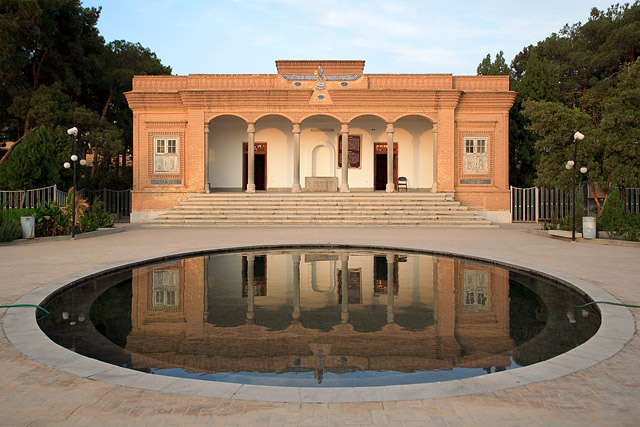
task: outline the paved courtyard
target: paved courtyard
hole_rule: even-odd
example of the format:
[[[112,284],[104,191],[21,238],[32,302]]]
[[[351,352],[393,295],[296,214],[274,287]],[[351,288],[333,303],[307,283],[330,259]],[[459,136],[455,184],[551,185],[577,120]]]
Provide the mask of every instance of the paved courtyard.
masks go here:
[[[640,425],[640,342],[637,332],[615,355],[592,366],[557,378],[493,391],[486,390],[460,396],[365,403],[286,403],[207,397],[134,388],[86,378],[46,367],[24,355],[13,346],[4,334],[5,322],[0,339],[0,425],[317,425],[321,426],[400,425],[474,426],[479,425],[561,425],[565,426],[604,425]],[[45,284],[81,272],[130,260],[186,251],[267,244],[344,244],[390,246],[449,252],[533,266],[584,280],[609,293],[624,303],[640,305],[640,246],[607,245],[593,241],[571,242],[530,233],[531,227],[508,225],[498,229],[326,228],[213,228],[150,229],[127,225],[124,232],[75,240],[46,239],[0,245],[0,305],[12,304],[24,295]],[[636,324],[640,309],[630,308]]]

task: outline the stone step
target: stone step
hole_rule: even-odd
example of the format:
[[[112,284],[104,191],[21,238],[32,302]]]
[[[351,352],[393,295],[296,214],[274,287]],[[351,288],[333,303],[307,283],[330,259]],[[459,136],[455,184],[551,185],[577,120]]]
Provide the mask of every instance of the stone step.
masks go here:
[[[423,224],[460,225],[492,225],[489,221],[474,219],[459,219],[449,220],[441,218],[427,220],[421,219],[396,218],[394,219],[370,218],[344,218],[340,219],[334,218],[293,218],[247,218],[243,219],[235,218],[201,219],[192,219],[186,218],[178,220],[162,220],[154,222],[154,225],[165,224],[173,224],[177,225],[190,224],[196,225],[219,224],[262,224],[266,225],[273,224],[309,224],[313,219],[313,224],[334,224],[338,225],[343,224],[408,224],[419,225]]]
[[[189,204],[177,206],[172,210],[178,212],[209,211],[222,210],[264,211],[266,210],[273,211],[293,210],[297,211],[314,210],[341,212],[364,210],[372,212],[392,210],[397,211],[417,211],[422,212],[445,211],[467,211],[466,207],[462,208],[458,206],[442,204],[438,205],[424,205],[420,204],[406,205],[389,205],[385,204],[371,205],[348,205],[344,206],[338,205],[320,205],[316,204],[302,205],[291,205],[287,204],[279,205],[262,205],[258,204],[246,205],[235,205],[215,204],[213,205]]]
[[[238,214],[223,214],[193,215],[168,215],[163,217],[163,220],[186,221],[229,220],[254,221],[276,221],[285,219],[314,220],[321,220],[325,219],[335,221],[372,219],[391,220],[423,221],[438,220],[449,220],[463,221],[467,220],[472,221],[484,221],[484,219],[471,215],[396,215],[392,214],[386,215],[381,215],[373,218],[370,214],[343,215],[339,218],[329,215],[307,213],[303,214],[270,214],[258,216]]]
[[[422,200],[393,200],[384,202],[379,200],[284,200],[280,201],[264,200],[185,200],[180,206],[251,206],[258,205],[281,206],[312,206],[316,205],[329,206],[378,206],[382,205],[389,206],[413,206],[417,205],[426,206],[459,206],[459,202],[449,202],[433,200],[424,201]]]
[[[466,207],[460,205],[450,193],[384,193],[362,192],[358,193],[228,193],[192,194],[178,206],[150,222],[149,226],[155,227],[184,226],[222,226],[319,225],[335,226],[355,225],[370,225],[471,227],[493,227],[492,223],[468,211]]]
[[[374,192],[370,191],[359,191],[346,193],[336,192],[302,192],[298,193],[284,192],[259,192],[254,193],[238,192],[193,193],[188,194],[190,198],[227,198],[231,197],[240,198],[257,198],[261,197],[266,198],[314,198],[312,197],[325,198],[335,197],[344,198],[375,197],[388,199],[393,198],[409,197],[416,198],[420,197],[425,198],[453,198],[453,193],[410,192],[396,192],[388,193],[381,191]]]
[[[190,223],[178,224],[172,222],[170,223],[151,223],[142,225],[143,228],[163,228],[182,227],[197,228],[218,227],[222,228],[249,227],[263,228],[274,227],[342,227],[346,226],[361,227],[378,227],[382,226],[391,227],[405,227],[430,228],[498,228],[498,225],[489,223],[485,224],[449,224],[436,222],[430,223],[407,223],[403,224],[387,223],[340,223],[336,224],[322,223],[312,223],[314,224],[304,223],[296,224],[292,223],[266,224],[244,223],[222,223],[200,224],[194,224]]]

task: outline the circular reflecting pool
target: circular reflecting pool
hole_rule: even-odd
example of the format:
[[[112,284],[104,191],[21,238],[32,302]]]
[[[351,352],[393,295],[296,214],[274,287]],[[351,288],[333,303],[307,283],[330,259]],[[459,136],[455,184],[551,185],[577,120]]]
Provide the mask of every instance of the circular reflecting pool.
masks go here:
[[[549,280],[489,263],[421,253],[358,248],[313,247],[215,253],[167,260],[93,278],[50,297],[44,304],[51,314],[38,322],[50,339],[78,353],[116,365],[155,374],[239,383],[307,387],[351,387],[422,383],[478,376],[537,363],[572,349],[594,335],[600,324],[600,315],[594,307],[577,308],[587,300],[574,291]]]

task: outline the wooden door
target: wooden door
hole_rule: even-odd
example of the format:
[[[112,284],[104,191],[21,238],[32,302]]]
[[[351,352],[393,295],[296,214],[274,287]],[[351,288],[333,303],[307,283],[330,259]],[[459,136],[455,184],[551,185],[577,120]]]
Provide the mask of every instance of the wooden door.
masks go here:
[[[374,143],[374,190],[378,191],[382,191],[386,190],[387,176],[387,143]],[[395,190],[398,191],[398,144],[394,142],[394,180]]]

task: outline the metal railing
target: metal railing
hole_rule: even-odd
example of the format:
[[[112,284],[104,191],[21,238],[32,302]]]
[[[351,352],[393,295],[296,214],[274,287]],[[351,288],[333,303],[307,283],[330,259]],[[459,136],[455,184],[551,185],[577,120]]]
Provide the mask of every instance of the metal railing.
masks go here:
[[[10,191],[0,190],[0,209],[7,209],[34,208],[39,205],[52,201],[60,205],[65,205],[68,193],[58,189],[56,184],[52,186],[33,190],[15,191]],[[101,190],[80,190],[80,194],[87,199],[91,205],[97,200],[103,201],[103,211],[108,213],[114,216],[114,220],[122,222],[128,221],[131,210],[131,190],[114,190],[105,189]]]
[[[60,204],[64,204],[64,200],[66,199],[66,193],[57,189],[57,185],[31,190],[22,190],[12,191],[0,190],[0,208],[7,209],[34,208],[40,204],[46,203],[50,200],[54,200]]]
[[[511,186],[511,203],[512,221],[517,222],[536,222],[539,214],[538,210],[539,204],[538,198],[539,194],[538,188],[533,187],[529,188],[518,188]]]
[[[103,204],[103,211],[113,215],[115,220],[118,221],[129,219],[131,208],[131,190],[114,190],[104,189],[102,190],[81,190],[81,194],[92,204],[97,200],[101,200]]]
[[[624,191],[624,203],[626,211],[630,213],[636,214],[640,214],[640,188],[626,188]]]
[[[567,217],[571,212],[571,192],[560,189],[553,189],[530,187],[532,188],[519,188],[511,186],[511,214],[513,222],[528,222],[549,221],[554,216],[559,219]],[[622,193],[625,210],[630,213],[636,214],[640,213],[640,188],[626,188]],[[584,197],[589,213],[589,194],[588,190],[583,190],[585,197]]]

